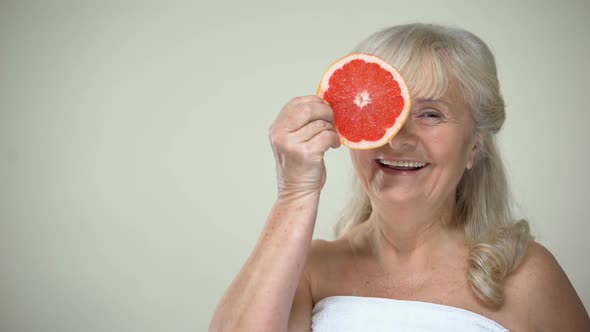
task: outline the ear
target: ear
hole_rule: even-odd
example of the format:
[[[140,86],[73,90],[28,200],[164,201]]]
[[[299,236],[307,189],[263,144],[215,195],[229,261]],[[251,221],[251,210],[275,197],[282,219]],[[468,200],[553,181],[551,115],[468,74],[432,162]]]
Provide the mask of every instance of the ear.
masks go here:
[[[466,167],[469,171],[473,166],[480,152],[483,145],[484,140],[484,136],[482,132],[478,132],[474,135],[473,146],[471,150],[470,149],[468,160],[466,166]]]

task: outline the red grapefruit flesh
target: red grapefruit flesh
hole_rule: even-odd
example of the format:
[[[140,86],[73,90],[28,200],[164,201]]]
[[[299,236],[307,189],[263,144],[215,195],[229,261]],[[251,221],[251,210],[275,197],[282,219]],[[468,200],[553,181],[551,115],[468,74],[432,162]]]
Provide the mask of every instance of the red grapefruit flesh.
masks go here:
[[[370,54],[356,53],[347,56],[334,63],[325,73],[318,89],[317,94],[329,103],[334,113],[336,126],[342,143],[352,149],[370,149],[382,146],[391,140],[404,124],[409,114],[411,103],[409,91],[402,77],[394,67],[379,57]]]

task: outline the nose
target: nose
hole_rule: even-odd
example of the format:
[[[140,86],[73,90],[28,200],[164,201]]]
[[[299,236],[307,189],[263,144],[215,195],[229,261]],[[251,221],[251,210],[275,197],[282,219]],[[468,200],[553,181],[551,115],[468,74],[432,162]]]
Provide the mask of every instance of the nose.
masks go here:
[[[395,136],[388,144],[393,150],[404,151],[410,151],[414,150],[416,146],[418,141],[418,137],[416,134],[414,125],[410,119],[408,119]]]

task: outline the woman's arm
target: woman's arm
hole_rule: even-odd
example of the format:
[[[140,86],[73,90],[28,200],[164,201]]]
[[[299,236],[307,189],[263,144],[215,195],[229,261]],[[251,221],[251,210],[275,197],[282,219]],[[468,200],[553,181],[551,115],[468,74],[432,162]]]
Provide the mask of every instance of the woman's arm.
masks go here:
[[[209,331],[287,331],[290,325],[292,329],[301,328],[309,330],[310,322],[310,296],[306,278],[301,278],[309,250],[315,224],[320,194],[326,178],[323,156],[326,150],[341,145],[333,123],[333,114],[327,103],[317,96],[294,98],[282,110],[269,131],[277,166],[278,190],[278,198],[271,211],[261,235],[251,255],[223,297],[213,317]],[[292,317],[289,323],[291,312],[298,317]]]
[[[271,212],[266,225],[251,255],[227,291],[215,313],[210,330],[215,331],[286,331],[289,315],[297,286],[305,264],[309,246],[313,233],[319,195],[310,195],[293,199],[279,199],[275,204]]]

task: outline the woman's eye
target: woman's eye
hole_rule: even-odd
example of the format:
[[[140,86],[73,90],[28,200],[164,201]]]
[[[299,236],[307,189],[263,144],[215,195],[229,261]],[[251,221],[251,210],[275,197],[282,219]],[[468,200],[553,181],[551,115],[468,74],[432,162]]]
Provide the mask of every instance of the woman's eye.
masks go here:
[[[420,117],[434,119],[439,119],[443,117],[443,116],[439,111],[433,110],[429,110],[422,112],[420,115]]]

